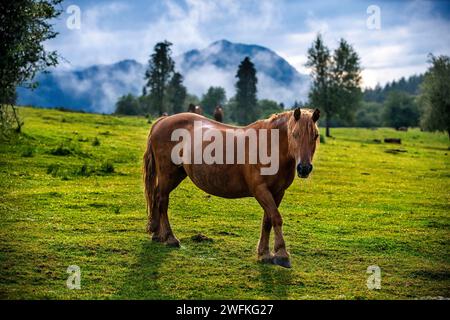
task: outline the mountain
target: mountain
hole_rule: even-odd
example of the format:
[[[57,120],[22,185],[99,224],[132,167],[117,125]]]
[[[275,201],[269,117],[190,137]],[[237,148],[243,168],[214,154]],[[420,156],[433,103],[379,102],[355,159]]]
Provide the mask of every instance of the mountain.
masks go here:
[[[122,95],[131,92],[136,94],[141,92],[143,84],[144,66],[133,60],[125,60],[114,64],[108,65],[96,65],[81,70],[67,71],[53,70],[48,73],[42,73],[38,75],[36,80],[39,82],[38,88],[33,91],[25,88],[18,88],[18,105],[31,105],[43,107],[64,107],[69,109],[100,113],[110,113],[114,111],[116,100]]]
[[[221,40],[213,43],[203,50],[192,50],[187,52],[181,56],[175,58],[176,64],[184,76],[189,90],[197,94],[205,92],[209,86],[221,86],[225,88],[229,97],[235,94],[235,90],[234,85],[237,79],[235,77],[240,62],[248,55],[254,64],[257,71],[258,85],[258,97],[272,99],[279,102],[284,102],[287,106],[296,100],[305,99],[309,86],[309,77],[301,74],[284,59],[270,49],[257,45],[253,45],[234,43],[225,40]]]
[[[246,56],[250,57],[257,71],[258,85],[258,97],[270,99],[289,105],[295,100],[302,100],[306,98],[309,82],[308,77],[300,73],[285,60],[273,51],[263,46],[234,43],[224,40],[220,40],[201,50],[192,50],[174,58],[177,70],[183,74],[185,83],[189,92],[201,96],[211,86],[220,86],[224,87],[229,98],[235,94],[236,73],[239,64]],[[63,107],[76,110],[101,113],[112,113],[115,108],[115,103],[120,96],[129,93],[140,94],[144,83],[145,66],[133,60],[126,60],[110,65],[97,65],[77,70],[54,70],[49,73],[43,73],[38,76],[39,87],[33,91],[22,88],[18,88],[18,105],[34,105],[44,107]]]

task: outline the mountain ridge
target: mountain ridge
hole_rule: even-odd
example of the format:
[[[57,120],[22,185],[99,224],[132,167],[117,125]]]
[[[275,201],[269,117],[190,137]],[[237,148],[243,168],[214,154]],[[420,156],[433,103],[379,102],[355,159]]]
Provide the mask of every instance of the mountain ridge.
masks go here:
[[[248,55],[256,66],[258,81],[258,95],[260,99],[267,98],[288,104],[306,97],[309,81],[308,77],[300,73],[284,59],[271,49],[259,45],[236,43],[223,39],[214,42],[205,48],[190,50],[174,58],[176,65],[176,69],[182,73],[189,92],[200,96],[211,86],[221,86],[225,88],[228,97],[234,95],[235,76],[239,63]],[[41,85],[34,91],[22,88],[18,88],[18,105],[33,105],[50,108],[57,107],[100,113],[113,113],[115,108],[115,103],[120,96],[130,93],[137,95],[141,94],[144,81],[145,65],[133,59],[126,59],[110,64],[99,64],[72,70],[54,70],[49,73],[40,73],[36,79]]]

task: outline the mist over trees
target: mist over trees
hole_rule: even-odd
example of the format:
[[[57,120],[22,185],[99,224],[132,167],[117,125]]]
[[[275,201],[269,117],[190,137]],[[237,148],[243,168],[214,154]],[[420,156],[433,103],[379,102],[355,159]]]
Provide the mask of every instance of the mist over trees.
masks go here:
[[[281,103],[267,99],[257,100],[257,71],[249,57],[245,57],[236,68],[236,94],[228,99],[225,89],[212,84],[201,97],[189,93],[183,82],[183,75],[176,71],[176,67],[171,55],[171,43],[167,41],[157,43],[150,57],[148,69],[145,74],[146,83],[141,96],[124,95],[116,103],[116,114],[133,115],[159,116],[165,113],[170,114],[186,112],[188,104],[201,105],[206,116],[212,117],[215,107],[219,105],[223,107],[226,122],[246,125],[260,118],[267,118],[272,114],[282,112],[287,109],[304,108],[318,108],[323,110],[326,132],[329,137],[331,127],[347,126],[364,127],[380,127],[385,126],[395,128],[420,126],[424,130],[448,132],[450,138],[450,113],[449,109],[450,89],[449,56],[430,57],[430,68],[425,75],[415,75],[390,82],[383,86],[361,90],[361,75],[360,58],[351,45],[342,38],[332,53],[328,48],[319,34],[308,50],[308,60],[306,65],[311,69],[312,84],[309,95],[309,101],[296,100],[292,105],[286,107]]]

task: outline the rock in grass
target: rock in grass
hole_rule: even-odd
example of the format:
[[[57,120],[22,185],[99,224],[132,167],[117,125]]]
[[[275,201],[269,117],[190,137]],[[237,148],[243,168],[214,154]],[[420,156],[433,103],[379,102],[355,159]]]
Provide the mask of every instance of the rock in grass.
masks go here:
[[[385,152],[388,153],[395,154],[402,153],[406,153],[407,151],[408,150],[396,149],[386,149]]]
[[[386,143],[401,144],[401,139],[397,138],[385,138],[384,141]]]
[[[191,241],[192,240],[195,242],[213,242],[213,239],[206,236],[200,233],[198,234],[197,234],[191,237]]]

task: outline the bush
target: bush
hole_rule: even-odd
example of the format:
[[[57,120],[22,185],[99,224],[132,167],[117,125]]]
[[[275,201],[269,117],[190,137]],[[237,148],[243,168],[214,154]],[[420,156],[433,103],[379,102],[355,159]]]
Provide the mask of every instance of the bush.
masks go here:
[[[88,166],[87,164],[83,164],[80,168],[77,173],[77,175],[84,176],[90,176],[91,172],[91,171]]]
[[[140,114],[140,106],[138,98],[137,98],[131,94],[130,94],[120,97],[116,104],[116,107],[115,114],[126,115],[136,115]]]
[[[112,173],[116,172],[115,171],[113,163],[109,161],[103,162],[100,168],[100,172],[107,174]]]
[[[419,111],[413,96],[408,95],[407,93],[394,91],[389,94],[386,102],[385,100],[383,117],[386,125],[393,128],[397,129],[401,127],[413,127],[418,125],[419,121]]]
[[[59,164],[50,164],[47,168],[47,174],[50,174],[55,177],[58,173],[60,171],[60,167]]]
[[[53,155],[60,156],[66,156],[72,154],[72,149],[68,147],[66,147],[62,144],[60,144],[57,148],[53,149],[50,153]]]
[[[320,134],[320,143],[326,143],[326,140],[324,135],[322,134]]]
[[[100,140],[96,137],[95,137],[92,143],[92,146],[99,146],[100,144]]]
[[[34,149],[30,147],[29,147],[23,151],[21,155],[23,157],[33,157],[34,153]]]

